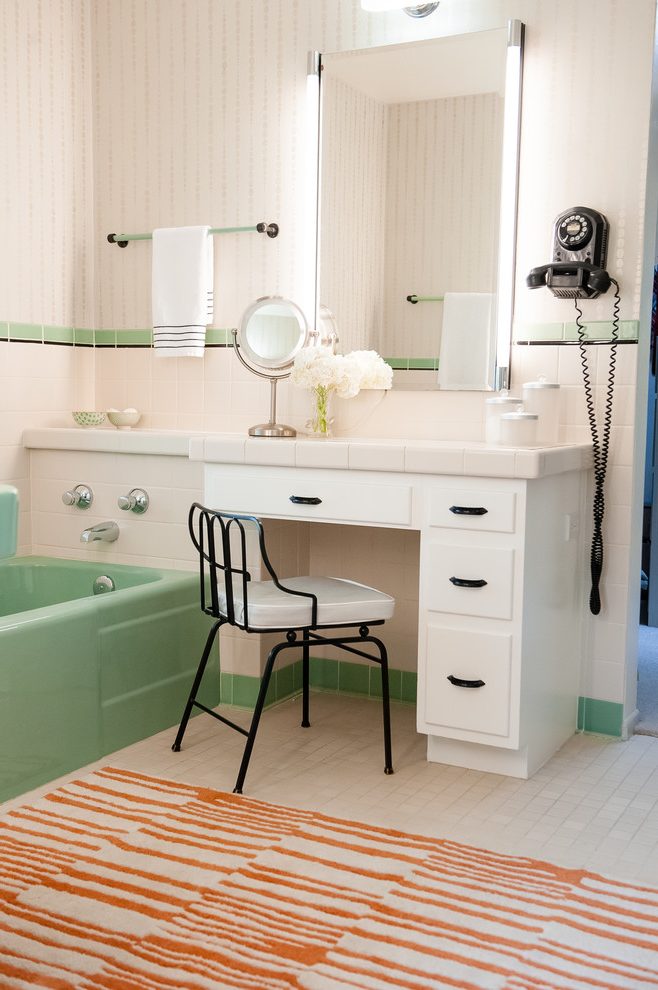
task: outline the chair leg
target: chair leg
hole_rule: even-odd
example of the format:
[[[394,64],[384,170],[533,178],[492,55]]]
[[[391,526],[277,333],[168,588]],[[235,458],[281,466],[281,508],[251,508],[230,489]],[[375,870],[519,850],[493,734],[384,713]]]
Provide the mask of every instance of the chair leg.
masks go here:
[[[390,700],[387,652],[383,642],[373,637],[370,641],[377,645],[380,653],[381,661],[382,694],[385,762],[385,774],[393,774],[391,734],[390,713]]]
[[[213,625],[208,635],[205,647],[199,664],[181,721],[175,741],[171,749],[176,752],[180,751],[181,745],[201,682],[212,648],[216,635],[224,620],[217,620]]]
[[[262,677],[258,696],[254,710],[240,767],[233,793],[242,794],[242,789],[247,772],[268,688],[275,660],[279,652],[289,644],[281,643],[272,648],[269,654]]]
[[[309,657],[308,630],[304,630],[304,640],[306,641],[303,647],[302,662],[302,718],[301,727],[310,727],[309,714],[309,686],[310,682]]]

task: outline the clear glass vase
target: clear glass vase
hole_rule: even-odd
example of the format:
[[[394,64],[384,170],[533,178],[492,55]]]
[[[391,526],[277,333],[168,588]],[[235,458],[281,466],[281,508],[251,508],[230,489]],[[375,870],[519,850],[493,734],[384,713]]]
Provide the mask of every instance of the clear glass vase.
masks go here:
[[[320,438],[330,437],[332,433],[333,416],[331,414],[331,402],[333,394],[333,389],[323,386],[316,386],[311,391],[312,404],[310,420],[305,424],[309,435]]]

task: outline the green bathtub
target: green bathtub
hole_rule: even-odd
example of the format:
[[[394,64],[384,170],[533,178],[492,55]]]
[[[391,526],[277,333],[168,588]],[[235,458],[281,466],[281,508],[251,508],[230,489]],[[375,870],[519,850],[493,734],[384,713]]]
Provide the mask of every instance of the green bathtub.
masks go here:
[[[0,800],[7,800],[178,722],[212,621],[199,609],[198,578],[194,573],[91,562],[32,557],[0,560]],[[204,705],[215,706],[219,699],[219,673],[217,665],[210,665],[204,678]],[[102,574],[112,578],[116,590],[93,595],[93,583]]]

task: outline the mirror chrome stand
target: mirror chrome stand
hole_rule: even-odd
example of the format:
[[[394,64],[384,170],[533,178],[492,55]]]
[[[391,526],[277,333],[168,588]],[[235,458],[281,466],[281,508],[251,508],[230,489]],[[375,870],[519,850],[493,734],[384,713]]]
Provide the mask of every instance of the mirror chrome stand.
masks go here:
[[[233,344],[235,352],[243,366],[259,377],[270,381],[270,418],[268,423],[258,424],[248,429],[248,435],[271,438],[282,437],[293,437],[297,435],[294,428],[276,422],[276,392],[278,380],[289,377],[289,373],[280,375],[269,375],[251,366],[244,358],[241,353],[237,338],[238,334],[238,329],[234,327],[231,331],[233,338]]]

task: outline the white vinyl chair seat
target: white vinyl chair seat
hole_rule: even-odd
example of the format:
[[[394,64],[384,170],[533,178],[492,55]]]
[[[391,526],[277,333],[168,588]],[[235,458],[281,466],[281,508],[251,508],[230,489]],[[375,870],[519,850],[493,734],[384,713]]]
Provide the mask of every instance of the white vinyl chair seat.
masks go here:
[[[380,591],[350,580],[328,577],[315,577],[305,576],[281,580],[284,586],[293,590],[314,594],[318,599],[317,624],[325,626],[353,624],[357,625],[392,618],[396,599]],[[312,601],[279,590],[272,581],[248,582],[247,591],[249,629],[286,629],[311,627]],[[234,586],[234,607],[236,623],[244,626],[244,604],[242,598],[242,589],[237,580]],[[219,599],[220,612],[226,614],[226,595],[220,591]]]

